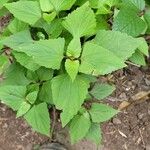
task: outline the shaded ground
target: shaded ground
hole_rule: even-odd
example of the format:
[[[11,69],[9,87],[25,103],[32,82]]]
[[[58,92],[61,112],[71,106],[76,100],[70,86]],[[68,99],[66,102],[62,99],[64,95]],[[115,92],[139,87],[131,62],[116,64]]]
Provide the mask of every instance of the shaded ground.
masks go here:
[[[149,94],[144,94],[150,92],[150,68],[145,68],[141,69],[133,66],[129,66],[128,69],[122,70],[117,72],[112,75],[105,77],[99,79],[99,82],[108,82],[115,83],[117,87],[116,92],[105,101],[116,108],[120,108],[120,104],[125,108],[115,118],[106,123],[102,125],[103,133],[103,142],[101,148],[98,150],[150,150],[150,101]],[[15,113],[11,110],[2,104],[0,104],[0,150],[31,150],[41,144],[49,142],[47,141],[49,140],[45,137],[33,132],[23,119],[15,119]],[[68,137],[66,131],[62,131],[58,126],[56,136],[56,140],[63,144],[67,146],[69,150],[96,150],[96,146],[89,142],[83,141],[72,147],[70,147]],[[6,18],[0,21],[0,26],[2,26],[6,23],[8,19]],[[128,102],[129,106],[124,105]]]

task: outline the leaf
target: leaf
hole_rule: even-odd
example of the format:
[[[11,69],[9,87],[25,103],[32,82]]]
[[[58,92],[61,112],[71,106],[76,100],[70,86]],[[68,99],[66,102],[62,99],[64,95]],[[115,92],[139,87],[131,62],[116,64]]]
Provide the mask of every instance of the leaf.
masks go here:
[[[49,104],[53,104],[52,93],[51,85],[51,81],[46,81],[48,82],[44,82],[39,93],[38,98],[41,102],[45,102]]]
[[[80,38],[73,38],[69,44],[67,48],[67,56],[74,57],[74,58],[78,58],[80,56],[82,48],[81,49],[81,45]]]
[[[126,66],[122,60],[115,55],[110,51],[96,44],[88,42],[84,45],[83,52],[81,58],[81,64],[79,70],[81,72],[87,74],[92,74],[97,75],[101,74],[102,75],[110,73],[113,71],[120,69]]]
[[[53,7],[51,3],[51,0],[45,0],[43,3],[43,0],[39,0],[41,9],[43,12],[51,12],[53,9]]]
[[[130,8],[127,10],[131,9],[140,11],[144,10],[145,6],[145,1],[143,0],[122,0],[124,4],[128,6]]]
[[[27,30],[23,31],[22,31],[12,35],[8,37],[6,37],[6,38],[1,40],[0,43],[9,47],[13,49],[17,48],[23,45],[27,45],[33,42],[32,38],[31,37],[30,32]]]
[[[134,37],[136,37],[143,33],[146,29],[146,27],[147,27],[145,22],[139,17],[138,16],[132,9],[122,9],[115,18],[114,21],[113,26],[113,30],[118,31],[125,33]]]
[[[58,13],[60,11],[65,10],[69,10],[75,2],[77,0],[67,0],[69,1],[63,0],[46,0],[43,4],[43,2],[44,1],[40,0],[41,9],[44,11],[48,12],[53,10],[57,12]]]
[[[119,111],[114,109],[109,106],[108,106],[105,104],[92,104],[92,106],[90,110],[89,111],[90,114],[93,122],[96,123],[104,122],[108,120],[118,113]]]
[[[36,91],[29,93],[26,97],[26,99],[29,103],[34,104],[36,100],[38,95],[38,91]]]
[[[80,37],[92,34],[94,33],[96,26],[96,21],[94,13],[91,8],[87,5],[87,2],[86,4],[78,8],[66,17],[65,21],[62,22],[64,23],[62,23],[65,28],[75,37]]]
[[[68,74],[71,78],[72,81],[74,81],[78,73],[79,65],[79,61],[77,60],[71,61],[73,60],[67,59],[65,63],[65,68]]]
[[[64,46],[65,42],[63,38],[58,38],[60,39],[53,39],[45,40],[35,41],[34,43],[22,46],[17,47],[19,48],[14,49],[19,52],[23,52],[30,56],[31,56],[35,63],[36,63],[41,66],[43,66],[47,68],[58,69],[60,68],[60,64],[63,58],[64,48]]]
[[[25,86],[19,86],[11,85],[7,85],[5,86],[0,86],[0,98],[4,104],[5,103],[8,106],[12,108],[12,109],[16,111],[17,110],[19,109],[23,101],[25,100],[26,88]]]
[[[80,116],[78,115],[73,118],[71,122],[69,127],[69,131],[71,138],[71,143],[73,144],[77,142],[83,138],[85,137],[88,132],[89,128],[90,130],[91,123],[90,118],[88,113],[87,112],[85,113],[84,114]]]
[[[38,70],[36,69],[40,68],[40,66],[34,62],[33,58],[22,52],[12,51],[14,52],[12,52],[14,56],[16,59],[16,61],[26,68],[33,71]]]
[[[8,57],[4,55],[0,55],[0,76],[4,71],[5,73],[5,71],[9,66],[10,63],[8,58],[6,58]]]
[[[149,56],[149,48],[147,43],[145,39],[141,37],[139,39],[140,44],[141,43],[139,47],[138,46],[138,50],[144,54],[144,55]]]
[[[137,39],[127,35],[127,34],[116,31],[110,31],[100,30],[97,34],[94,42],[104,48],[107,49],[113,53],[121,59],[123,60],[127,60],[128,58],[132,56],[132,55],[135,51],[141,44],[141,42],[139,42],[139,39]]]
[[[28,29],[28,24],[25,23],[15,18],[15,19],[12,20],[8,26],[9,31],[14,34],[18,32],[24,31],[24,30]]]
[[[17,1],[19,2],[14,2],[8,3],[4,5],[14,16],[16,18],[31,25],[35,24],[41,17],[41,12],[38,2],[34,1]]]
[[[92,124],[85,138],[90,140],[94,142],[98,145],[101,143],[102,139],[102,132],[99,124],[96,123],[92,123]]]
[[[23,103],[22,101],[22,105],[21,103],[19,110],[18,108],[17,114],[17,116],[16,114],[17,118],[22,116],[28,112],[31,106],[31,105],[24,101]]]
[[[47,105],[46,103],[41,103],[37,105],[35,105],[26,113],[24,117],[27,121],[32,127],[34,130],[40,133],[45,135],[50,136],[50,119],[48,110]]]
[[[81,75],[78,75],[74,81],[73,83],[71,79],[68,75],[64,74],[62,75],[56,76],[56,77],[52,79],[52,91],[53,101],[56,106],[56,108],[64,111],[61,113],[61,117],[62,125],[64,126],[72,119],[74,115],[76,115],[88,93],[89,83],[86,78]]]
[[[147,32],[148,33],[150,33],[150,9],[147,9],[144,15],[144,18],[146,22],[148,27]]]
[[[25,86],[29,84],[30,82],[25,76],[25,69],[20,66],[20,65],[16,63],[12,63],[14,64],[11,64],[8,68],[3,74],[3,78],[4,80],[0,82],[0,86],[9,85],[25,85]]]
[[[142,66],[146,66],[145,56],[138,50],[132,55],[133,56],[129,58],[130,61],[134,63]]]
[[[48,69],[44,67],[40,67],[36,72],[37,75],[39,80],[42,81],[46,81],[52,79],[54,71],[52,69]]]
[[[115,89],[115,87],[108,84],[102,84],[96,83],[94,87],[90,93],[95,97],[95,98],[100,100],[105,98],[111,94],[112,94],[112,93]]]

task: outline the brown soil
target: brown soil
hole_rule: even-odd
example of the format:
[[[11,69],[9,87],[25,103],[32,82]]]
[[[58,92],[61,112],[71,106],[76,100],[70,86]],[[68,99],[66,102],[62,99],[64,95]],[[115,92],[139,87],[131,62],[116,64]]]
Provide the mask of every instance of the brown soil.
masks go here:
[[[120,107],[120,103],[125,108],[114,118],[108,122],[102,124],[103,136],[103,140],[102,145],[97,149],[102,150],[150,150],[150,101],[149,94],[144,93],[149,93],[150,89],[150,68],[146,67],[147,68],[138,68],[133,66],[129,66],[128,68],[117,72],[112,75],[106,77],[99,78],[100,82],[112,82],[116,84],[117,89],[115,93],[111,96],[106,99],[105,101],[116,108]],[[32,131],[31,129],[23,119],[15,119],[15,113],[7,107],[0,103],[0,150],[32,150],[44,143],[48,143],[48,138],[38,134]],[[70,150],[97,150],[96,146],[90,142],[84,140],[77,144],[71,147],[69,143],[69,139],[66,130],[62,130],[58,127],[56,135],[56,141],[57,141],[65,145]],[[0,21],[0,26],[4,25],[4,22]],[[125,106],[125,102],[128,102],[129,106]]]

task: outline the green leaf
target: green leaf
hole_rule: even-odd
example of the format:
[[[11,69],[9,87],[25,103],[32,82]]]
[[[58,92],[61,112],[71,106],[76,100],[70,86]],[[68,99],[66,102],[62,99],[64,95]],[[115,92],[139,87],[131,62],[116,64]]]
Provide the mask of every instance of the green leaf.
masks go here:
[[[34,62],[33,58],[22,52],[13,51],[13,54],[16,59],[16,61],[26,68],[33,71],[38,70],[36,69],[40,68],[40,66]]]
[[[41,8],[42,10],[48,12],[53,10],[57,12],[58,13],[60,11],[65,10],[69,10],[75,2],[77,0],[67,0],[69,1],[63,0],[46,0],[43,4],[43,2],[44,1],[40,0]]]
[[[43,12],[51,12],[53,9],[53,7],[51,3],[51,0],[44,0],[44,3],[43,0],[39,0],[41,9]]]
[[[51,85],[51,81],[46,81],[48,82],[44,82],[39,93],[38,98],[39,100],[43,102],[47,102],[49,104],[53,104],[52,93]]]
[[[14,110],[18,110],[20,107],[23,101],[25,100],[26,88],[25,86],[18,86],[12,85],[9,85],[5,86],[0,86],[0,98],[4,104],[5,102],[5,104],[10,107]]]
[[[106,49],[107,49],[113,53],[121,59],[123,60],[127,60],[128,58],[132,56],[132,55],[135,51],[141,44],[141,42],[139,42],[139,39],[137,39],[127,35],[127,34],[116,31],[110,31],[100,30],[97,34],[95,39],[95,43],[101,46]],[[106,57],[110,57],[110,58],[112,57],[108,56]]]
[[[130,61],[141,66],[146,66],[145,56],[138,50],[132,55],[133,56],[129,58]]]
[[[65,42],[63,38],[58,38],[60,39],[53,39],[45,40],[35,41],[34,43],[22,46],[17,47],[19,48],[14,49],[19,52],[23,52],[30,56],[31,56],[35,63],[36,63],[41,66],[43,66],[47,68],[58,69],[60,68],[60,64],[63,58],[64,48],[64,46]]]
[[[51,13],[47,14],[49,13],[43,13],[43,19],[48,23],[52,22],[55,18],[57,14],[55,13],[57,12],[53,12]]]
[[[125,33],[134,37],[136,37],[143,33],[146,29],[146,27],[147,27],[145,22],[139,17],[138,16],[132,9],[122,9],[115,18],[114,21],[113,26],[113,30],[118,31]]]
[[[36,91],[29,93],[26,97],[26,99],[29,103],[34,104],[36,100],[38,95],[38,91]]]
[[[6,38],[1,40],[0,43],[9,47],[13,49],[17,48],[23,45],[27,45],[33,42],[33,41],[31,37],[30,32],[28,30],[24,30],[26,31],[19,32],[10,36]]]
[[[92,123],[92,124],[85,138],[94,142],[98,145],[101,143],[102,139],[102,132],[99,124],[95,123]]]
[[[89,83],[86,78],[81,75],[78,75],[74,81],[73,83],[71,79],[68,75],[64,74],[62,75],[60,75],[52,79],[52,89],[53,101],[56,106],[56,108],[64,111],[61,113],[61,117],[62,125],[64,126],[72,119],[74,115],[76,115],[88,93]]]
[[[126,66],[123,61],[110,51],[96,44],[88,42],[84,46],[82,55],[81,60],[81,64],[79,70],[80,72],[88,74],[92,74],[97,75],[101,74],[102,75],[110,73],[113,71],[120,69]]]
[[[93,34],[95,32],[96,26],[96,21],[94,13],[91,8],[87,5],[87,2],[86,4],[78,8],[66,17],[65,21],[63,21],[63,26],[75,37],[80,37]]]
[[[112,94],[112,93],[115,89],[115,87],[108,84],[102,84],[96,83],[94,87],[90,93],[95,97],[95,98],[100,100],[105,98],[111,94]]]
[[[52,69],[48,69],[44,67],[40,67],[36,72],[37,75],[39,80],[42,81],[46,81],[52,79],[54,71]]]
[[[35,105],[26,113],[24,117],[27,121],[32,127],[34,130],[40,133],[45,135],[50,136],[50,119],[48,110],[47,105],[46,103],[41,103],[37,105]]]
[[[144,15],[144,18],[146,22],[148,27],[147,32],[148,33],[150,33],[150,9],[147,9]]]
[[[144,54],[144,55],[149,56],[149,48],[147,43],[145,39],[141,37],[139,39],[140,44],[141,43],[139,47],[138,46],[138,50]]]
[[[4,80],[0,82],[0,86],[9,85],[27,85],[31,82],[25,77],[25,69],[23,68],[18,64],[16,63],[12,63],[14,64],[11,64],[5,72],[4,71],[3,78]]]
[[[0,76],[4,71],[5,73],[5,71],[9,66],[10,63],[8,58],[6,58],[8,57],[4,55],[0,55]]]
[[[85,137],[88,132],[89,128],[90,130],[91,123],[89,114],[87,112],[85,113],[84,114],[79,116],[80,115],[75,116],[72,120],[69,127],[69,130],[71,138],[71,143],[73,144],[77,142],[83,138]]]
[[[72,81],[74,81],[78,73],[79,65],[79,60],[75,60],[73,61],[69,59],[67,59],[65,63],[65,68],[68,74],[71,78]]]
[[[31,107],[31,105],[24,101],[23,103],[22,101],[22,105],[21,103],[19,110],[18,108],[17,114],[17,116],[16,114],[17,118],[22,116],[28,112]]]
[[[74,58],[78,58],[80,56],[81,52],[82,48],[81,50],[81,45],[80,38],[76,37],[77,38],[73,38],[69,44],[67,48],[67,56],[74,57]]]
[[[14,34],[18,32],[24,31],[24,30],[28,29],[28,24],[25,23],[15,18],[15,19],[12,20],[8,26],[9,31]]]
[[[143,0],[122,0],[123,2],[126,6],[126,8],[127,6],[129,11],[129,9],[141,11],[144,10],[145,6],[145,1]]]
[[[104,122],[108,120],[118,113],[119,111],[114,109],[109,106],[108,106],[105,104],[92,104],[92,106],[90,110],[89,111],[90,114],[93,122],[96,123]]]
[[[38,2],[34,1],[20,1],[16,2],[8,3],[4,5],[14,16],[16,18],[31,25],[35,24],[41,17],[41,12]]]

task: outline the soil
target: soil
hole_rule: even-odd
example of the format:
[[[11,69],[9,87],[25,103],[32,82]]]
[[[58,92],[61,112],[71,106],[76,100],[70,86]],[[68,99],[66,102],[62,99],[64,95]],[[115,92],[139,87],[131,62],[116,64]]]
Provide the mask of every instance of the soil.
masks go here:
[[[129,67],[125,69],[116,72],[111,75],[104,77],[99,78],[98,82],[106,82],[115,83],[117,89],[113,94],[104,101],[117,109],[121,109],[121,111],[116,117],[109,121],[101,125],[103,133],[103,140],[102,145],[98,148],[94,144],[89,141],[84,140],[77,144],[73,146],[70,145],[68,134],[66,130],[62,130],[60,126],[58,125],[55,136],[55,141],[53,142],[58,142],[64,145],[69,150],[131,150],[150,150],[150,67],[139,68],[130,64]],[[3,104],[0,104],[0,150],[31,150],[35,149],[48,150],[49,145],[51,140],[46,137],[41,135],[34,132],[23,119],[16,119],[15,116],[15,112],[14,112]],[[8,20],[7,18],[3,18],[0,22],[0,26],[5,25],[4,21]],[[45,145],[40,148],[38,147],[43,144]]]

